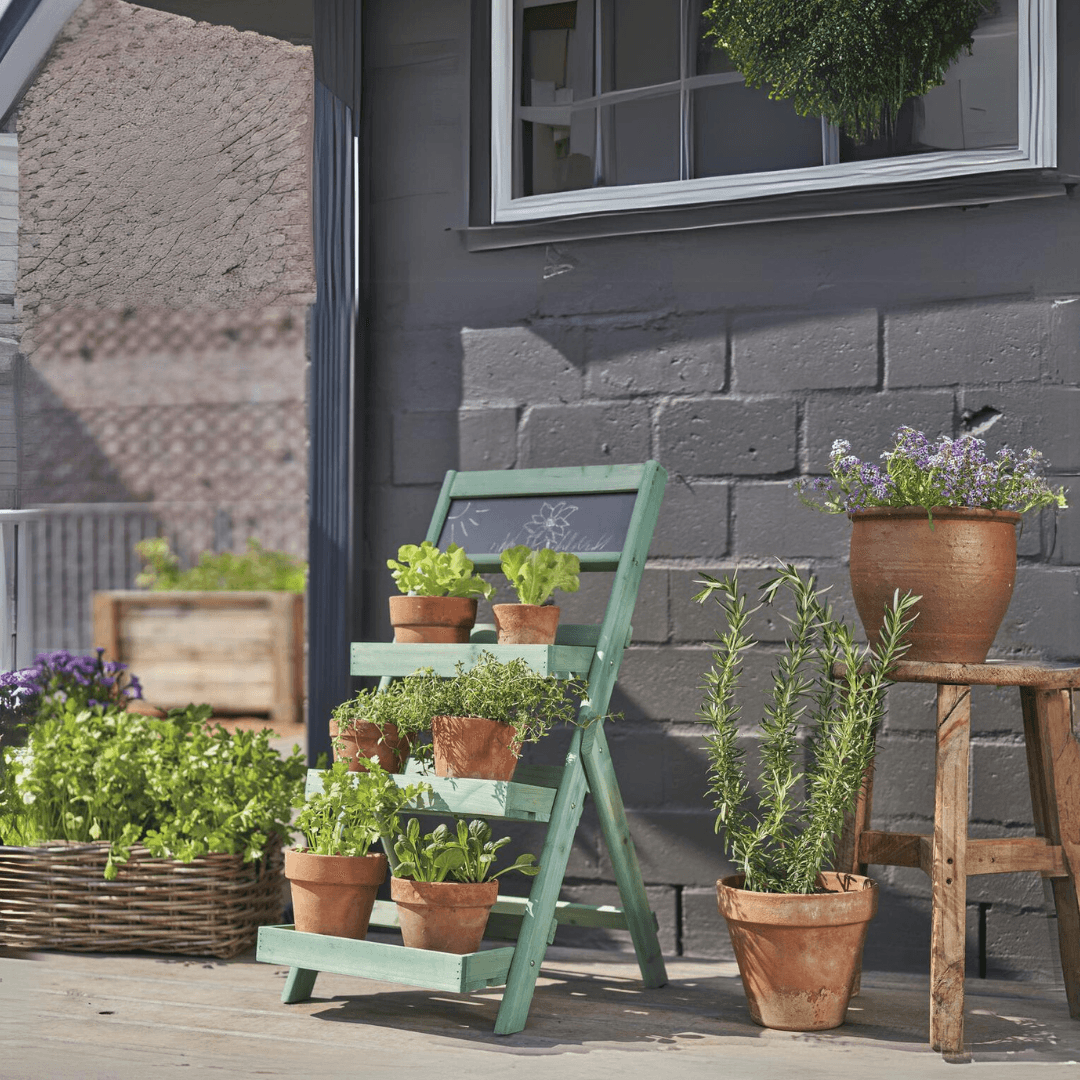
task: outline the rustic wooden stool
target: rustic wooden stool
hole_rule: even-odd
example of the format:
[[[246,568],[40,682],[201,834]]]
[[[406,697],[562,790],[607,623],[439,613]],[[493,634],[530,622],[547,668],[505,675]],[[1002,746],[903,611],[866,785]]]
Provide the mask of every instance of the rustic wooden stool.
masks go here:
[[[969,875],[1034,871],[1051,880],[1058,918],[1059,947],[1070,1016],[1080,1020],[1080,917],[1076,881],[1080,865],[1080,745],[1072,733],[1072,690],[1080,688],[1080,668],[1003,663],[962,664],[904,661],[897,664],[892,676],[896,682],[937,683],[937,724],[934,832],[932,836],[871,830],[872,773],[868,773],[857,809],[841,842],[837,858],[838,868],[865,874],[867,864],[919,867],[932,878],[930,1045],[947,1056],[963,1052],[966,880]],[[1036,837],[1014,839],[968,839],[967,828],[970,725],[970,689],[974,684],[1019,687]]]

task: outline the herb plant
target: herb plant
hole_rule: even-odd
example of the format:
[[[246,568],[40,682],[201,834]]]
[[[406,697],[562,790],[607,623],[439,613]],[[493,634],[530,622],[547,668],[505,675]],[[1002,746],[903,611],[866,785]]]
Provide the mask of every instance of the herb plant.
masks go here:
[[[737,698],[744,654],[757,644],[747,630],[752,612],[734,574],[721,580],[703,574],[704,589],[693,599],[702,604],[712,597],[719,603],[727,623],[706,676],[704,704],[699,714],[707,729],[705,738],[717,832],[723,829],[727,855],[745,877],[744,888],[755,892],[813,893],[819,872],[830,864],[846,813],[854,806],[866,770],[873,760],[876,732],[883,712],[890,668],[906,649],[902,638],[914,620],[911,609],[919,597],[897,595],[886,612],[877,648],[856,648],[852,627],[833,617],[811,577],[805,578],[790,564],[760,588],[763,603],[771,604],[783,589],[793,598],[795,610],[790,635],[772,677],[772,693],[760,726],[759,794],[752,794],[739,741],[748,732],[740,728],[740,708]],[[800,733],[807,735],[807,762],[800,768],[803,754]]]
[[[519,545],[502,551],[501,566],[506,577],[516,591],[520,604],[541,605],[548,600],[556,589],[572,593],[579,590],[580,561],[577,555],[566,552],[556,552],[549,548],[532,549],[525,545]]]
[[[993,0],[831,0],[813,3],[802,0],[714,0],[702,14],[709,27],[705,35],[726,52],[749,86],[768,86],[770,98],[792,100],[796,112],[804,116],[821,116],[858,141],[865,141],[892,126],[904,101],[924,94],[944,82],[946,72],[964,50],[972,51],[972,33],[981,15],[998,7]]]
[[[511,841],[508,836],[493,842],[491,828],[485,821],[474,819],[467,824],[459,818],[453,831],[444,823],[428,834],[421,835],[419,822],[413,817],[408,823],[404,834],[398,834],[393,848],[397,862],[393,870],[394,876],[422,882],[443,882],[450,874],[457,882],[478,883],[495,879],[508,872],[518,871],[528,876],[535,876],[540,870],[532,854],[520,854],[513,864],[495,873],[489,873],[498,851]]]
[[[155,591],[173,590],[182,591],[283,591],[303,593],[306,585],[306,563],[284,552],[266,550],[253,538],[248,540],[246,552],[242,554],[202,552],[196,567],[181,571],[178,557],[172,552],[168,540],[163,538],[151,538],[135,544],[135,549],[144,562],[144,570],[136,578],[136,585]]]
[[[953,440],[943,436],[934,444],[921,432],[905,425],[894,432],[894,445],[881,455],[882,466],[864,462],[852,455],[849,441],[835,440],[830,457],[830,476],[795,482],[801,499],[815,509],[829,513],[847,513],[877,506],[894,507],[919,506],[931,513],[933,507],[964,507],[1011,510],[1020,512],[1052,506],[1067,507],[1065,488],[1051,489],[1043,474],[1047,465],[1042,454],[1030,447],[1019,454],[1005,447],[991,459],[986,457],[985,442],[969,434]]]
[[[298,748],[285,759],[268,743],[273,731],[231,733],[219,726],[209,727],[210,706],[192,706],[172,710],[160,719],[99,706],[77,712],[71,709],[40,719],[31,727],[26,747],[3,750],[6,767],[0,785],[0,843],[23,846],[53,840],[108,841],[111,845],[105,878],[113,879],[135,843],[142,843],[152,854],[187,861],[206,853],[242,854],[247,862],[261,857],[271,835],[287,836],[291,809],[299,797],[306,769]]]
[[[431,541],[425,541],[420,545],[404,545],[399,548],[398,561],[388,560],[387,565],[400,592],[407,595],[437,597],[445,596],[460,597],[481,596],[489,600],[494,594],[494,587],[473,573],[474,565],[459,545],[451,543],[443,553]]]
[[[431,714],[427,710],[426,702],[421,690],[424,680],[419,678],[392,681],[383,691],[376,688],[363,688],[352,698],[336,707],[331,714],[340,734],[344,734],[363,722],[374,723],[384,735],[390,725],[396,726],[401,736],[412,736],[430,729]]]
[[[339,761],[323,774],[323,789],[304,803],[293,825],[304,834],[308,853],[322,855],[364,856],[381,837],[391,838],[400,831],[399,812],[411,800],[430,790],[430,785],[421,783],[400,787],[394,782],[393,775],[382,769],[374,759],[365,759],[366,772],[350,773],[346,761]]]

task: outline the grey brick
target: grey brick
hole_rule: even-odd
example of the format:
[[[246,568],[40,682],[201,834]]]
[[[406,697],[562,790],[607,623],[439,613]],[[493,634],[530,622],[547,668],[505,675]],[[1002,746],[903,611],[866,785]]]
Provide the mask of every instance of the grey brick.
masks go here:
[[[656,648],[634,646],[626,651],[612,703],[613,708],[624,713],[629,720],[650,719],[693,720],[701,703],[700,686],[711,657],[707,650],[668,646]]]
[[[828,473],[831,447],[835,439],[845,439],[851,443],[853,453],[862,460],[877,463],[882,452],[892,446],[892,434],[902,425],[912,426],[933,438],[943,434],[952,436],[954,420],[954,394],[948,390],[927,391],[893,391],[865,394],[813,394],[808,397],[804,410],[804,435],[807,451],[807,470],[814,475]]]
[[[585,331],[586,388],[591,397],[616,398],[652,394],[686,394],[723,391],[726,383],[726,328],[721,315],[707,322],[701,319],[663,321],[644,326],[615,322],[589,325]]]
[[[820,513],[802,505],[789,484],[780,482],[760,483],[744,481],[736,486],[734,494],[734,552],[741,557],[760,559],[780,558],[785,562],[809,557],[846,558],[850,543],[850,525],[845,516]]]
[[[701,813],[663,810],[628,811],[627,816],[631,834],[646,884],[662,884],[708,886],[723,874],[731,872],[723,853],[721,838],[714,834],[712,813],[704,808]],[[605,850],[600,852],[600,875],[613,879],[614,875]]]
[[[372,340],[376,377],[375,392],[381,402],[394,409],[446,409],[457,405],[461,396],[461,343],[458,333],[448,330],[401,331],[396,329],[374,333]]]
[[[995,453],[1005,445],[1017,450],[1033,447],[1043,453],[1050,467],[1059,472],[1068,472],[1080,469],[1080,440],[1076,436],[1077,423],[1080,419],[1080,389],[1058,386],[1041,388],[988,388],[964,389],[959,396],[959,406],[964,417],[976,417],[992,410],[996,411],[988,427],[975,433],[986,440],[988,453]]]
[[[458,436],[457,414],[453,412],[425,412],[395,413],[393,419],[393,476],[395,484],[423,484],[440,482],[448,469],[457,468]]]
[[[582,398],[581,331],[549,323],[543,330],[527,327],[479,329],[462,328],[460,340],[463,402],[467,404],[510,404],[519,405],[578,401]]]
[[[986,300],[973,303],[939,305],[887,313],[885,320],[886,383],[887,387],[936,386],[1006,382],[1033,382],[1039,379],[1049,337],[1051,307],[1045,300]]]
[[[1062,485],[1069,490],[1070,509],[1062,511],[1046,511],[1042,516],[1044,547],[1050,561],[1059,564],[1073,566],[1080,565],[1080,513],[1076,508],[1080,501],[1080,475],[1059,475],[1052,478],[1055,486]]]
[[[1032,813],[1025,747],[1021,744],[985,743],[975,742],[971,748],[971,802],[970,821],[975,822],[987,822],[1005,825],[1031,825]]]
[[[634,642],[661,643],[669,638],[668,617],[668,570],[645,568],[632,617],[633,637]],[[599,624],[603,618],[614,578],[611,573],[590,573],[581,575],[581,587],[577,593],[557,593],[555,598],[562,610],[560,621],[572,623]]]
[[[463,409],[458,411],[458,454],[459,468],[467,470],[508,469],[515,465],[517,454],[517,410],[513,408],[487,408],[483,409]]]
[[[610,949],[627,952],[634,950],[629,931],[561,925],[557,931],[554,944],[580,948]],[[660,949],[663,954],[671,956],[677,953],[677,909],[676,890],[669,886],[646,886],[646,895],[651,909],[657,918]],[[617,885],[613,882],[591,884],[564,883],[559,899],[598,906],[605,905],[622,906]]]
[[[674,402],[663,407],[659,415],[659,458],[666,467],[680,474],[713,476],[777,474],[793,469],[796,462],[796,407],[793,401],[777,398],[761,400],[716,399]]]
[[[904,889],[882,882],[875,872],[874,876],[879,882],[879,907],[877,917],[870,922],[864,953],[864,970],[909,971],[925,974],[929,967],[930,941],[930,900],[911,896]],[[919,877],[923,877],[920,871],[914,871]]]
[[[708,810],[711,814],[712,798],[708,791],[708,771],[709,763],[704,742],[705,729],[702,725],[685,723],[671,725],[666,728],[661,759],[663,806],[668,809]]]
[[[1018,910],[1010,905],[991,904],[986,916],[987,978],[1035,979],[1061,982],[1060,955],[1058,951],[1056,918],[1049,918],[1044,910]]]
[[[567,407],[539,406],[528,410],[522,429],[523,434],[520,463],[524,467],[539,467],[622,463],[643,461],[651,457],[650,411],[643,405],[615,403],[591,403]]]
[[[1054,300],[1051,308],[1050,343],[1046,363],[1046,374],[1049,381],[1071,385],[1080,384],[1080,297],[1067,297]]]
[[[729,551],[729,535],[728,531],[730,488],[727,484],[697,481],[687,481],[677,476],[670,476],[667,484],[658,522],[650,549],[651,557],[688,558],[719,558]]]
[[[685,956],[731,961],[735,958],[725,921],[718,911],[716,891],[714,886],[710,888],[683,888],[681,898],[682,920],[682,951]]]
[[[973,738],[991,740],[1005,736],[1013,737],[1021,734],[1023,729],[1018,690],[1011,687],[974,686],[971,697],[971,723]],[[936,687],[931,684],[895,683],[888,690],[887,718],[884,726],[891,736],[909,732],[932,732],[936,730]]]
[[[881,730],[894,738],[899,738],[913,732],[936,732],[936,687],[928,684],[896,683],[888,688],[886,699],[886,714]]]
[[[774,393],[780,390],[822,389],[878,386],[878,316],[874,310],[811,316],[796,312],[741,316],[734,320],[732,330],[733,387],[740,393],[757,392]]]
[[[1076,661],[1080,656],[1080,618],[1076,615],[1080,608],[1080,570],[1021,565],[1018,570],[1011,604],[996,638],[992,655],[1003,656],[1016,652],[1033,653],[1057,660]]]
[[[873,820],[891,828],[897,821],[914,819],[932,821],[934,814],[935,745],[933,737],[917,739],[893,736],[886,734],[878,737],[876,756],[873,801]]]
[[[615,720],[606,729],[611,755],[625,804],[630,808],[637,809],[662,806],[664,801],[668,735],[667,726],[642,720],[638,722]]]

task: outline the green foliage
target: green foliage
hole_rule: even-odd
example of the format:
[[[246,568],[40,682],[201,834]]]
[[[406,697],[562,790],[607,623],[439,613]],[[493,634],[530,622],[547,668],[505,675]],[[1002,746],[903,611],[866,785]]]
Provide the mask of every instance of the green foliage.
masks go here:
[[[459,545],[451,543],[443,553],[430,541],[425,541],[420,545],[404,545],[399,548],[398,561],[388,560],[387,565],[400,592],[408,595],[437,597],[444,596],[463,597],[482,596],[489,600],[494,594],[494,587],[473,573],[474,565]]]
[[[518,871],[528,876],[535,876],[540,870],[532,854],[520,854],[514,864],[493,874],[489,872],[499,850],[511,841],[508,836],[493,842],[491,828],[486,822],[475,819],[467,823],[459,818],[453,831],[444,823],[428,834],[421,835],[419,822],[413,817],[408,823],[404,834],[398,834],[394,846],[394,852],[397,862],[393,871],[394,876],[425,882],[442,882],[451,874],[458,882],[475,883],[493,880],[510,871]]]
[[[523,544],[502,551],[501,566],[506,577],[516,591],[520,604],[543,605],[557,589],[572,593],[579,590],[580,559],[576,555],[566,552],[556,552],[549,548],[535,550]]]
[[[427,710],[427,698],[423,693],[424,679],[419,677],[391,682],[384,691],[376,688],[361,688],[355,697],[339,705],[333,710],[332,717],[337,724],[339,733],[344,734],[360,723],[367,722],[374,723],[384,735],[389,725],[395,725],[401,735],[412,736],[430,729],[431,714]]]
[[[283,552],[265,550],[255,539],[248,539],[248,550],[243,554],[202,552],[196,566],[186,571],[180,570],[178,557],[172,552],[168,540],[163,538],[151,538],[135,544],[135,550],[145,563],[144,570],[136,578],[136,585],[155,591],[256,591],[267,590],[303,593],[306,585],[306,563]]]
[[[852,627],[834,618],[830,607],[822,602],[813,577],[803,578],[793,566],[787,565],[761,588],[762,603],[772,604],[782,589],[789,593],[795,604],[795,616],[785,617],[792,630],[773,674],[772,692],[759,728],[760,752],[759,794],[752,795],[739,739],[752,733],[740,727],[737,695],[744,653],[757,644],[747,630],[751,614],[735,574],[721,580],[703,574],[704,589],[693,599],[701,603],[713,596],[725,614],[726,625],[705,678],[705,699],[699,715],[708,728],[705,740],[710,763],[709,788],[717,814],[716,831],[724,830],[727,855],[745,877],[745,889],[762,892],[807,893],[814,891],[818,874],[830,864],[846,813],[855,804],[865,771],[873,759],[876,733],[884,708],[888,671],[907,648],[902,638],[916,617],[910,613],[919,597],[897,595],[886,612],[877,649],[857,648]],[[798,767],[803,756],[801,734],[806,736],[807,761],[804,770]],[[843,664],[843,675],[833,674],[836,663]]]
[[[399,814],[401,809],[413,799],[431,790],[424,782],[399,788],[391,774],[381,768],[374,759],[367,759],[365,772],[350,772],[346,761],[338,761],[324,774],[322,790],[304,803],[294,823],[295,828],[304,834],[308,852],[320,855],[364,856],[381,837],[393,837],[400,828]]]
[[[152,854],[187,861],[206,853],[242,854],[247,862],[260,857],[270,835],[287,836],[291,809],[301,792],[305,768],[298,748],[286,759],[268,744],[273,731],[230,733],[220,726],[209,727],[210,706],[188,706],[160,719],[99,707],[78,712],[74,708],[40,719],[31,729],[26,747],[4,751],[5,766],[0,793],[0,843],[24,846],[49,840],[108,841],[112,845],[105,877],[112,879],[134,843],[143,843]]]
[[[894,123],[903,102],[944,83],[946,72],[964,50],[971,51],[972,33],[982,13],[996,9],[995,0],[714,0],[703,14],[709,28],[705,36],[725,51],[751,87],[767,86],[772,99],[792,99],[795,111],[804,116],[823,116],[859,142],[872,138]]]

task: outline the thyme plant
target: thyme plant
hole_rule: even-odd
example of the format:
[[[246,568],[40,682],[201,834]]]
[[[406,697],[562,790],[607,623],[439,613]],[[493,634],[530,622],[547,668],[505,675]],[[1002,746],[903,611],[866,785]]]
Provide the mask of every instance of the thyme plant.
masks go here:
[[[714,652],[712,668],[705,674],[705,697],[699,716],[708,729],[705,738],[717,833],[723,829],[727,855],[745,879],[744,888],[755,892],[813,893],[819,873],[830,864],[846,813],[854,807],[866,770],[873,761],[876,732],[882,716],[890,667],[905,653],[904,635],[914,620],[912,609],[919,597],[897,595],[886,611],[877,648],[857,648],[852,627],[834,617],[811,576],[804,578],[794,566],[786,565],[761,588],[762,604],[772,604],[783,589],[794,600],[795,616],[787,618],[791,630],[773,674],[771,692],[760,727],[760,769],[757,794],[752,793],[739,739],[749,733],[740,727],[739,685],[744,654],[758,643],[748,631],[752,611],[734,573],[720,580],[705,573],[695,602],[718,601],[727,623]],[[802,765],[802,736],[806,736],[806,764]]]

